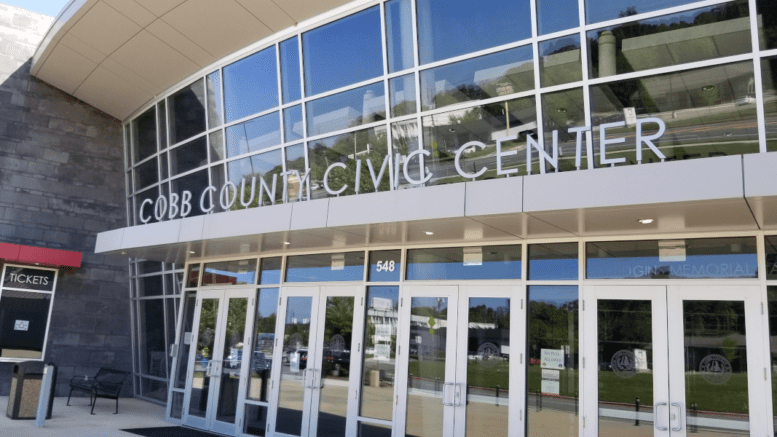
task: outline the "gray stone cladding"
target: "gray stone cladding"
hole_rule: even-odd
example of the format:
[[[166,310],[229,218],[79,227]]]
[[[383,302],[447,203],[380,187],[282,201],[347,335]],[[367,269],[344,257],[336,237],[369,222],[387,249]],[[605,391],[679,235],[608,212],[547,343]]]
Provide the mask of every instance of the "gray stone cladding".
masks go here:
[[[69,379],[75,375],[92,375],[102,366],[132,371],[128,281],[128,265],[125,259],[100,256],[93,253],[97,233],[126,226],[122,138],[120,121],[29,75],[33,53],[54,19],[0,3],[0,242],[83,252],[82,268],[70,270],[61,269],[53,307],[45,360],[59,366],[57,396],[67,395]],[[13,364],[0,363],[0,396],[8,394]],[[128,376],[123,392],[124,396],[132,396],[132,381]]]

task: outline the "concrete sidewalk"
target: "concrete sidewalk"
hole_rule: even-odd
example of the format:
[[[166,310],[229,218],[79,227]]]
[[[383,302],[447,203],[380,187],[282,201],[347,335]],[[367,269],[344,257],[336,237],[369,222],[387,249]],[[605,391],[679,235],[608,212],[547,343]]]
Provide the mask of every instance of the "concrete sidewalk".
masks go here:
[[[87,397],[71,398],[71,406],[66,406],[67,398],[55,398],[52,413],[52,418],[45,421],[44,427],[36,429],[34,420],[11,420],[6,416],[8,397],[0,397],[0,436],[25,437],[32,436],[55,437],[120,436],[129,437],[133,435],[119,430],[123,429],[149,427],[175,426],[164,421],[165,407],[134,398],[120,398],[119,403],[119,414],[113,414],[115,410],[115,401],[107,399],[98,399],[95,409],[95,415],[91,415]]]

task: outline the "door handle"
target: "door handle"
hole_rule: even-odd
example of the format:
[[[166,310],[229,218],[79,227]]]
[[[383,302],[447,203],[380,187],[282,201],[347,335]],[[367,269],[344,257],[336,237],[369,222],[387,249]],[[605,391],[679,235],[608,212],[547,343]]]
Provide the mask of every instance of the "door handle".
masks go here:
[[[207,377],[211,377],[212,375],[212,367],[213,361],[211,360],[210,362],[209,360],[206,366],[205,373],[206,378]]]
[[[676,407],[677,409],[677,419],[678,427],[676,428],[672,427],[670,430],[674,432],[679,431],[682,429],[682,412],[681,407],[679,403],[671,403],[671,407]],[[670,419],[672,419],[675,417],[670,415]]]
[[[667,402],[659,402],[654,405],[654,425],[657,430],[662,431],[666,431],[669,429],[666,427],[660,427],[659,425],[659,421],[660,415],[658,414],[658,410],[660,406],[668,406]]]
[[[455,386],[454,399],[454,406],[460,406],[462,403],[462,395],[464,384],[462,383],[460,384],[456,384]]]
[[[316,369],[311,369],[307,368],[303,370],[303,375],[304,387],[307,388],[313,389],[317,388],[315,382],[316,373]],[[307,383],[307,373],[308,371],[312,373],[309,386]]]
[[[443,386],[442,398],[442,402],[444,406],[456,406],[456,403],[454,398],[454,402],[446,402],[447,397],[446,395],[448,391],[447,389],[451,386],[456,387],[456,383],[445,383]]]

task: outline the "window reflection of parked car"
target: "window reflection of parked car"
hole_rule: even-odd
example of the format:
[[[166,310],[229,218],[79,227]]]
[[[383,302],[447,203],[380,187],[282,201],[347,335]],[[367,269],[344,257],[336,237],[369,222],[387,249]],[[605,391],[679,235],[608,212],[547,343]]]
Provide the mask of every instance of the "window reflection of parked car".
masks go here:
[[[271,369],[272,365],[272,359],[267,359],[265,353],[260,351],[255,351],[254,354],[252,367],[253,371],[258,373],[262,371]]]
[[[230,350],[230,355],[225,359],[224,364],[224,368],[239,368],[242,358],[242,349],[232,348]]]

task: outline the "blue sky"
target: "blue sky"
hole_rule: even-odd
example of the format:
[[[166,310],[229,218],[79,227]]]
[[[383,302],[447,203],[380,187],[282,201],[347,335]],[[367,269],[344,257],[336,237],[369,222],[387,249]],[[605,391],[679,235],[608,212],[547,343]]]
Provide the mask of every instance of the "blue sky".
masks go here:
[[[68,2],[68,0],[0,0],[4,3],[18,7],[54,17],[56,17],[61,10]]]

